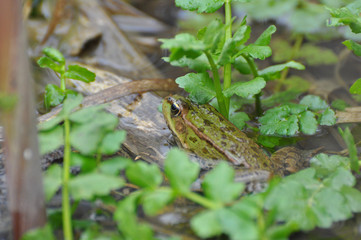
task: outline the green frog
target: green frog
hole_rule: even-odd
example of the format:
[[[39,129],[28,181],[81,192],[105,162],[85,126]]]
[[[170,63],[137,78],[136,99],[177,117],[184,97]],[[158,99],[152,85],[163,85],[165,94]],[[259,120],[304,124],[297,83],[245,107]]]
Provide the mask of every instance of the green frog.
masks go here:
[[[287,147],[279,150],[270,157],[251,139],[229,121],[214,108],[210,104],[198,105],[183,97],[176,95],[163,99],[163,114],[169,128],[172,132],[179,146],[197,155],[197,161],[203,170],[212,168],[222,160],[226,160],[237,168],[253,170],[264,170],[273,174],[282,176],[299,170],[308,166],[308,161],[303,161],[304,157],[302,151],[292,147]]]

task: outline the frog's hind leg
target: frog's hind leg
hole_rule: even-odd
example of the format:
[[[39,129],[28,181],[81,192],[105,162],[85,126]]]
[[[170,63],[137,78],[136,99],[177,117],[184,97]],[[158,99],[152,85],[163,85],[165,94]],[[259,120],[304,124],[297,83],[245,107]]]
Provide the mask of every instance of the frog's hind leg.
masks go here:
[[[308,167],[310,166],[310,159],[314,156],[319,152],[320,148],[312,150],[301,150],[297,148],[293,147],[285,147],[275,152],[271,157],[271,161],[276,166],[274,170],[275,174],[282,176],[288,175]]]

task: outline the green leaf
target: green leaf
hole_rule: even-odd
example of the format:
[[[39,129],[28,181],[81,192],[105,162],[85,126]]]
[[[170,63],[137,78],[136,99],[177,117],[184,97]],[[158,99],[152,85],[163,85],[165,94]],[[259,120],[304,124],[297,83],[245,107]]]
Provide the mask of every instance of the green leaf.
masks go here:
[[[162,188],[160,189],[156,189],[156,190],[145,194],[145,195],[142,200],[143,204],[143,208],[146,214],[152,216],[158,214],[160,210],[161,210],[167,205],[173,201],[174,197],[174,193],[172,189],[166,188]]]
[[[251,73],[251,71],[248,64],[245,59],[241,56],[236,58],[233,64],[234,68],[238,70],[241,74],[247,75]]]
[[[268,19],[276,19],[282,16],[293,13],[293,9],[295,9],[298,5],[298,0],[279,0],[275,1],[271,0],[251,0],[253,1],[236,4],[242,11],[247,13],[247,15],[253,19],[264,21]]]
[[[350,158],[351,168],[354,171],[358,173],[360,172],[359,168],[360,168],[358,160],[357,151],[356,145],[355,144],[354,139],[349,128],[347,127],[344,131],[340,128],[338,128],[339,132],[346,144],[348,148]]]
[[[82,173],[85,173],[94,171],[95,168],[96,170],[97,164],[96,159],[92,157],[83,156],[83,155],[73,152],[71,152],[71,166],[76,166],[80,167]]]
[[[361,45],[357,43],[352,40],[347,40],[343,42],[342,42],[347,48],[353,51],[355,55],[360,56],[361,56]]]
[[[198,214],[192,218],[190,223],[193,230],[197,235],[198,236],[202,238],[207,238],[219,235],[222,233],[222,228],[218,220],[217,213],[217,211],[221,211],[219,210],[207,210]]]
[[[235,126],[241,130],[245,127],[246,123],[246,121],[249,121],[250,119],[248,115],[244,112],[238,112],[231,114],[229,119]]]
[[[228,63],[232,63],[233,59],[234,52],[236,47],[236,42],[232,39],[228,39],[225,43],[220,54],[217,64],[221,66],[223,66]]]
[[[251,30],[250,26],[246,25],[242,25],[244,26],[239,27],[236,31],[233,36],[233,40],[235,41],[237,46],[239,46],[247,42],[250,37]]]
[[[56,72],[60,73],[64,72],[64,65],[60,65],[53,61],[51,58],[47,57],[41,57],[37,62],[38,65],[42,68],[47,68],[51,69]]]
[[[90,221],[90,220],[79,226],[78,226],[79,220],[78,221],[74,221],[74,228],[80,228],[80,229],[84,228],[86,230],[82,232],[79,240],[124,240],[122,239],[117,231],[111,231],[103,229],[98,225],[94,224],[94,222]]]
[[[78,123],[86,123],[90,121],[94,118],[95,118],[98,113],[106,107],[106,105],[105,104],[102,104],[98,105],[92,106],[84,108],[70,114],[69,119],[70,121]]]
[[[246,82],[238,82],[232,85],[227,89],[223,91],[223,92],[226,97],[230,97],[234,94],[246,98],[254,95],[260,93],[263,88],[264,88],[266,84],[265,80],[261,77],[256,77],[256,78],[250,81]]]
[[[321,114],[320,119],[320,125],[322,125],[331,126],[336,124],[336,119],[335,112],[330,108],[328,108]]]
[[[303,65],[297,62],[293,61],[290,61],[284,64],[280,64],[271,66],[259,71],[259,75],[262,77],[267,81],[279,78],[280,74],[280,72],[287,68],[292,68],[300,70],[304,70],[305,68]]]
[[[65,59],[62,53],[58,50],[54,48],[48,47],[45,48],[41,51],[48,57],[52,60],[56,62],[62,63],[63,64],[65,63]]]
[[[67,89],[65,91],[65,98],[74,98],[78,96],[79,95],[80,95],[82,94],[73,90]]]
[[[270,239],[285,240],[289,239],[290,234],[299,230],[298,224],[292,221],[284,224],[280,224],[272,227],[268,229],[268,234]]]
[[[114,215],[114,218],[117,223],[119,229],[126,239],[134,240],[138,239],[145,240],[155,240],[152,229],[148,225],[144,224],[138,223],[136,213],[136,202],[138,201],[140,194],[135,194],[133,193],[120,202],[118,205]]]
[[[164,171],[169,180],[171,187],[176,191],[183,193],[188,192],[191,185],[197,178],[199,173],[200,167],[195,163],[190,161],[187,156],[186,153],[178,149],[171,149],[166,157]]]
[[[203,72],[205,73],[190,73],[184,76],[176,78],[176,82],[179,86],[180,87],[186,89],[184,90],[190,93],[190,94],[189,98],[193,101],[199,104],[204,104],[208,102],[213,98],[214,98],[216,94],[214,88],[213,82],[211,78],[209,76],[207,72]]]
[[[175,60],[179,60],[181,58],[185,56],[189,58],[194,58],[192,59],[199,57],[203,52],[201,51],[205,50],[205,46],[204,43],[196,39],[193,35],[186,33],[182,33],[177,35],[176,35],[174,39],[160,39],[158,40],[162,42],[161,48],[164,49],[170,49],[171,53],[169,59],[171,62]]]
[[[349,206],[352,212],[361,212],[361,192],[358,190],[348,186],[344,186],[341,190],[341,192],[345,198],[348,206]]]
[[[300,101],[300,105],[301,104],[308,106],[310,110],[316,111],[320,110],[324,110],[328,108],[328,104],[318,96],[312,95],[307,95]]]
[[[299,122],[300,126],[300,130],[305,134],[310,135],[315,134],[315,133],[317,129],[317,119],[316,121],[315,116],[312,112],[308,111],[305,111],[300,114]]]
[[[350,187],[354,186],[356,181],[355,178],[349,170],[344,168],[338,168],[332,173],[324,180],[324,185],[332,188],[336,190],[342,190],[340,189],[344,186],[350,186]]]
[[[247,54],[253,58],[258,59],[264,60],[266,58],[272,55],[272,51],[270,47],[268,46],[261,46],[253,44],[250,44],[248,45],[239,51],[239,54]]]
[[[298,224],[299,228],[303,230],[308,230],[317,226],[325,228],[331,226],[332,222],[336,221],[345,220],[351,216],[351,211],[357,211],[361,210],[361,204],[355,200],[361,197],[360,192],[352,190],[351,186],[355,185],[355,179],[351,172],[342,167],[340,168],[334,163],[341,159],[333,158],[332,168],[327,161],[327,156],[323,154],[318,156],[323,162],[318,162],[318,174],[316,175],[316,170],[312,168],[306,169],[285,178],[277,185],[272,188],[269,194],[266,198],[265,209],[276,209],[275,217],[279,221],[293,222]],[[293,202],[288,200],[293,198]],[[330,169],[335,168],[335,170]]]
[[[274,135],[291,136],[295,135],[299,128],[298,121],[298,115],[292,114],[292,110],[289,106],[286,105],[278,107],[266,111],[265,115],[258,120],[261,124],[260,130],[262,135]]]
[[[352,11],[351,8],[344,7],[336,9],[325,7],[330,11],[332,18],[328,21],[327,25],[330,26],[336,26],[349,25],[353,33],[361,33],[361,22],[360,24],[358,13]]]
[[[344,220],[350,217],[351,217],[351,212],[349,207],[345,204],[345,200],[343,196],[338,192],[330,188],[327,188],[323,189],[315,195],[315,200],[316,204],[321,206],[325,212],[324,216],[321,217],[328,219],[325,221],[328,223],[323,226],[325,227],[330,227],[329,220],[330,222],[335,221],[339,221]],[[322,220],[320,222],[320,226],[323,227]]]
[[[139,161],[135,163],[128,166],[126,170],[126,175],[130,182],[143,188],[155,188],[159,186],[162,182],[162,175],[157,165],[153,164],[147,164],[147,163]]]
[[[349,160],[348,158],[337,155],[333,155],[329,156],[323,153],[317,155],[310,160],[311,166],[312,167],[316,169],[317,176],[320,177],[325,177],[329,175],[335,171],[336,169],[341,168],[349,169]]]
[[[80,175],[73,178],[69,181],[69,186],[70,192],[74,200],[90,200],[97,196],[101,196],[108,195],[110,191],[121,187],[124,185],[124,180],[119,177],[117,177],[100,173],[93,172],[91,173]]]
[[[228,209],[223,209],[217,212],[217,216],[219,223],[222,227],[222,231],[228,235],[233,240],[240,239],[244,240],[251,239],[260,239],[260,232],[255,221],[251,218],[249,218],[244,215],[239,214]]]
[[[132,160],[122,157],[113,157],[113,158],[105,160],[100,163],[99,168],[102,173],[113,175],[119,175],[119,172],[127,167],[131,164],[132,164]]]
[[[245,186],[241,183],[234,183],[234,170],[226,163],[222,162],[216,166],[213,170],[206,175],[202,184],[202,188],[204,191],[206,197],[217,202],[223,203],[225,204],[230,202],[234,200],[239,197],[241,193]]]
[[[361,78],[357,80],[355,81],[357,82],[353,83],[353,84],[350,88],[349,90],[351,94],[361,94]]]
[[[21,238],[21,240],[36,240],[40,239],[49,240],[53,240],[57,239],[53,236],[52,230],[49,224],[46,224],[46,225],[40,228],[32,229],[26,232]]]
[[[91,122],[80,124],[74,124],[70,135],[70,139],[71,145],[85,155],[91,155],[96,153],[101,145],[103,139],[108,131],[113,131],[116,126],[117,126],[118,122],[118,118],[111,114],[102,111],[95,116]]]
[[[106,134],[101,143],[101,150],[100,150],[102,154],[106,154],[108,155],[113,154],[120,150],[121,144],[125,141],[126,137],[126,131],[122,130],[117,130]]]
[[[62,184],[62,168],[58,165],[51,165],[46,171],[44,175],[44,190],[45,198],[46,202],[50,201],[57,191],[58,191]]]
[[[176,6],[179,7],[180,7],[185,10],[193,11],[197,10],[198,13],[203,13],[201,12],[210,13],[217,11],[220,7],[222,7],[224,3],[224,0],[204,0],[200,1],[188,0],[175,0]]]
[[[63,76],[66,78],[77,80],[79,80],[87,83],[92,82],[95,80],[96,75],[92,72],[84,68],[77,65],[70,65],[69,64],[68,69],[64,74]]]
[[[52,152],[60,147],[64,144],[63,130],[63,126],[59,126],[47,131],[40,131],[38,135],[39,139],[40,153],[41,155]]]
[[[300,104],[290,103],[286,103],[288,104],[284,104],[286,105],[290,108],[289,109],[290,114],[300,114],[306,111],[307,110],[307,106]]]
[[[346,108],[350,106],[350,105],[343,100],[339,99],[335,99],[337,100],[332,101],[331,105],[332,107],[333,108],[337,110],[344,111],[345,109]],[[361,92],[361,84],[360,85],[360,94]],[[361,83],[361,81],[359,82]]]
[[[198,31],[197,36],[198,39],[202,41],[205,45],[206,46],[204,50],[206,49],[208,50],[212,53],[214,53],[218,54],[222,49],[224,44],[225,32],[225,26],[220,19],[216,19],[212,21],[206,26],[206,27]]]
[[[275,136],[269,136],[259,135],[257,139],[257,143],[265,147],[272,148],[276,147],[274,146],[279,146],[280,140],[282,138]]]
[[[289,28],[294,32],[298,34],[307,35],[313,35],[318,32],[322,32],[326,35],[329,34],[333,34],[325,29],[325,23],[327,18],[329,18],[329,14],[325,10],[322,4],[308,4],[308,3],[301,7],[296,7],[292,13],[287,20]],[[321,2],[325,5],[324,1]]]
[[[38,125],[38,130],[41,131],[46,131],[51,129],[57,126],[58,125],[63,121],[64,121],[64,118],[60,112],[58,115],[51,119],[47,121],[43,122]]]
[[[80,105],[83,99],[83,96],[80,94],[73,96],[69,96],[65,99],[63,103],[63,107],[61,111],[61,114],[63,114],[67,117],[69,117],[70,113],[77,107]]]
[[[319,47],[312,44],[303,44],[299,51],[298,52],[295,58],[300,59],[306,62],[306,64],[312,66],[325,65],[336,64],[338,61],[338,57],[331,49]]]
[[[254,43],[255,45],[262,46],[266,46],[270,44],[270,42],[272,34],[276,32],[276,26],[272,25],[271,25],[262,33]]]
[[[44,102],[46,109],[48,109],[52,107],[54,107],[62,103],[65,97],[65,93],[57,86],[53,84],[48,84],[45,88]]]
[[[188,58],[185,56],[182,57],[177,60],[172,61],[170,63],[170,60],[169,58],[165,57],[162,59],[169,63],[173,66],[182,67],[187,67],[198,72],[204,72],[211,69],[207,58],[205,54],[201,54],[199,57],[192,59],[194,58]]]

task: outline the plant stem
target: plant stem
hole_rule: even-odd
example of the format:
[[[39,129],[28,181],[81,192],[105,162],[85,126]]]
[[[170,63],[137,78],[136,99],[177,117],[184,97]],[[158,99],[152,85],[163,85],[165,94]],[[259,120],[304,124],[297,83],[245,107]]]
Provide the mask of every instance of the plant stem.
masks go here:
[[[258,71],[255,63],[253,59],[247,55],[243,54],[242,55],[247,62],[249,66],[254,78],[259,77]],[[254,96],[255,100],[255,107],[256,113],[259,117],[262,113],[262,108],[260,98],[262,94],[263,93],[259,93]]]
[[[63,226],[64,238],[68,240],[72,240],[73,238],[72,230],[71,215],[70,203],[69,194],[69,189],[68,187],[70,171],[70,155],[71,151],[70,142],[70,123],[69,119],[65,119],[64,121],[65,135],[64,156],[63,163],[63,184],[62,199],[63,221]]]
[[[200,204],[200,205],[209,209],[218,209],[222,207],[222,204],[216,203],[207,199],[207,198],[200,196],[200,195],[193,192],[189,191],[190,192],[182,193],[183,196],[196,203]]]
[[[294,46],[293,46],[291,55],[289,60],[291,60],[295,58],[299,51],[303,41],[303,36],[302,34],[298,34],[296,37],[296,40]],[[275,92],[279,92],[284,83],[285,80],[288,74],[289,70],[289,68],[286,68],[282,71],[281,76],[278,82],[278,83],[275,88]]]
[[[61,75],[61,83],[60,87],[63,92],[67,91],[66,90],[66,87],[65,78],[62,73]]]
[[[226,27],[225,32],[225,41],[226,41],[232,38],[232,17],[231,6],[231,2],[230,0],[226,0],[225,3],[225,23]],[[223,88],[224,90],[230,87],[231,85],[231,63],[228,63],[224,65],[224,79]],[[227,114],[227,119],[228,117],[230,98],[225,97],[225,102]]]
[[[222,92],[222,88],[221,86],[220,79],[217,67],[215,63],[214,62],[212,57],[208,51],[205,51],[207,58],[211,67],[216,94],[217,99],[219,108],[222,115],[226,117],[228,120],[228,114],[225,101],[225,98]]]

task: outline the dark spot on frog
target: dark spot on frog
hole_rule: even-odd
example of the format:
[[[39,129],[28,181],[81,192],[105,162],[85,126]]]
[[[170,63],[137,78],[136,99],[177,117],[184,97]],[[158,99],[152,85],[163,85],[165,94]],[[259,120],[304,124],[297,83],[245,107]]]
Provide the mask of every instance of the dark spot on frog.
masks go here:
[[[178,122],[178,120],[175,125],[176,131],[180,133],[184,133],[186,130],[186,129],[183,123],[182,122]]]
[[[200,127],[199,126],[198,131],[203,132],[204,132],[205,128],[204,127]]]
[[[222,134],[221,137],[223,140],[227,138],[228,137],[224,134]]]
[[[212,123],[207,119],[206,119],[203,121],[205,126],[211,126]]]
[[[223,141],[221,141],[221,144],[224,148],[227,144],[227,142]]]
[[[237,130],[233,127],[228,127],[228,131],[233,132],[235,132]]]
[[[191,115],[197,115],[199,113],[197,111],[193,111],[192,110]]]
[[[251,146],[253,152],[257,153],[258,151],[259,153],[259,148],[258,148],[255,146]]]
[[[190,138],[189,136],[189,140],[194,143],[197,142],[197,138],[191,136]]]
[[[234,149],[230,149],[232,150],[228,151],[234,155],[236,155],[236,151]]]
[[[227,132],[227,127],[220,127],[220,130],[223,132]]]
[[[210,152],[206,149],[208,148],[203,148],[202,151],[204,154],[208,154]]]

